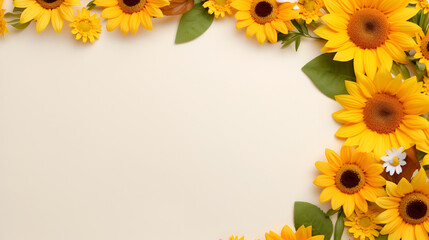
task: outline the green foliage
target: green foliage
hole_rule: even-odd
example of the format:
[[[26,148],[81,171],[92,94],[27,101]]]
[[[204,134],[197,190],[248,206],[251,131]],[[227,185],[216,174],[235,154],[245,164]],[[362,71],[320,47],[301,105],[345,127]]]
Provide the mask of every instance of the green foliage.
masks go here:
[[[375,240],[388,240],[388,235],[380,235],[377,237],[375,237]]]
[[[20,23],[20,19],[22,12],[26,9],[20,8],[16,8],[16,6],[13,10],[13,12],[9,12],[4,15],[5,18],[8,18],[13,20],[9,20],[8,23],[9,24],[14,27],[18,29],[25,29],[32,21],[22,24]]]
[[[336,214],[339,210],[337,210],[329,209],[326,214],[328,216],[332,216]]]
[[[335,95],[347,94],[345,84],[345,80],[355,81],[356,79],[352,62],[342,62],[334,61],[333,59],[335,55],[334,53],[325,53],[315,58],[305,65],[302,69],[305,74],[310,78],[319,89],[321,91],[329,97],[335,99]]]
[[[422,161],[426,154],[426,153],[419,150],[417,150],[417,159],[420,161]]]
[[[341,240],[344,230],[345,215],[342,209],[340,209],[337,216],[337,220],[335,224],[334,240]]]
[[[410,77],[411,75],[406,65],[400,63],[394,62],[393,63],[391,71],[395,76],[399,74],[401,74],[403,79],[411,78]]]
[[[193,8],[189,11],[184,14],[180,20],[176,36],[175,43],[184,43],[192,40],[198,37],[204,33],[211,25],[214,19],[214,15],[210,15],[207,10],[203,7],[201,1],[199,4],[195,4]]]
[[[292,23],[298,31],[298,32],[293,31],[289,31],[288,34],[278,33],[278,40],[283,42],[282,43],[282,47],[280,48],[285,48],[295,42],[295,50],[297,51],[299,48],[301,42],[301,38],[304,37],[318,39],[322,39],[318,37],[314,37],[309,34],[308,28],[305,22],[303,21],[291,20]]]
[[[93,2],[96,0],[93,0],[89,2],[86,7],[87,10],[91,10],[95,8],[96,6],[97,5]]]
[[[295,202],[294,211],[294,220],[295,230],[304,225],[305,227],[312,226],[312,232],[313,236],[318,235],[324,235],[326,239],[330,239],[332,235],[333,231],[333,225],[331,220],[321,209],[314,205],[306,202]]]
[[[429,20],[429,14],[424,14],[423,10],[420,10],[414,17],[409,20],[414,23],[415,23],[421,27],[424,33],[425,34],[426,34],[428,30]]]

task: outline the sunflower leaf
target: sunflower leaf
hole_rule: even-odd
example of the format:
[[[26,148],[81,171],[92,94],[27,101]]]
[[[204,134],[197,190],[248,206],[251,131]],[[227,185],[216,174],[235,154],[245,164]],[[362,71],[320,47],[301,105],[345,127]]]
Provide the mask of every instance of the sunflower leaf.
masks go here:
[[[295,41],[295,50],[298,51],[301,41],[301,37],[298,37]]]
[[[195,4],[191,10],[182,15],[178,28],[176,36],[175,43],[184,43],[192,40],[198,37],[204,33],[211,25],[214,19],[214,15],[210,15],[206,9],[202,6],[202,2],[198,4]]]
[[[426,68],[425,64],[424,64],[417,62],[416,65],[416,74],[418,81],[423,81],[424,77],[426,74]]]
[[[326,214],[328,216],[332,216],[338,212],[340,210],[337,210],[329,209]]]
[[[356,81],[353,65],[352,61],[346,62],[339,62],[333,60],[335,53],[325,53],[315,58],[306,64],[302,69],[302,70],[313,82],[319,89],[322,92],[330,98],[335,99],[335,95],[348,94],[345,86],[345,80]]]
[[[15,23],[11,23],[11,25],[17,29],[24,29],[28,27],[28,25],[33,21],[29,21],[29,22],[22,24],[19,22]]]
[[[324,235],[326,239],[330,239],[332,235],[333,231],[333,225],[331,220],[321,209],[314,205],[306,202],[295,202],[294,209],[294,224],[296,229],[304,225],[305,227],[312,226],[312,236],[319,235]]]
[[[335,224],[334,240],[341,240],[344,231],[344,227],[345,217],[344,212],[340,209],[337,216],[337,220]]]
[[[14,13],[8,12],[4,14],[4,17],[7,18],[20,18],[20,17],[22,13],[18,12],[20,13]]]
[[[88,9],[86,10],[91,10],[95,8],[96,6],[97,5],[93,2],[96,0],[93,0],[89,2],[86,7]]]
[[[380,235],[377,237],[375,237],[375,240],[387,240],[388,239],[388,235]]]
[[[410,74],[409,70],[406,65],[402,64],[399,64],[400,70],[403,78],[406,79],[410,78],[411,74]]]

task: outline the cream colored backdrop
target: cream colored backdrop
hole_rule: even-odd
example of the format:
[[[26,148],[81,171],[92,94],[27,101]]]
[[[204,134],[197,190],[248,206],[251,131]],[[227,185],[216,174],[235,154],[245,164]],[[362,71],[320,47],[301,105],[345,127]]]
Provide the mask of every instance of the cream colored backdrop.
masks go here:
[[[174,40],[179,17],[155,19],[154,31],[139,30],[138,34],[123,36],[119,30],[108,34],[103,25],[102,38],[92,45],[84,45],[74,40],[66,24],[62,34],[56,34],[50,25],[42,34],[36,35],[34,22],[24,31],[11,31],[0,43],[0,240],[208,240],[227,239],[231,234],[246,235],[246,239],[264,238],[264,233],[270,229],[279,232],[284,224],[293,224],[293,202],[299,200],[318,203],[319,189],[311,183],[317,173],[314,162],[323,159],[325,146],[338,151],[341,144],[333,135],[339,126],[330,115],[340,108],[336,102],[322,95],[300,69],[307,61],[320,54],[321,42],[305,40],[297,53],[293,47],[281,50],[279,45],[265,44],[261,46],[253,39],[248,40],[243,30],[236,30],[233,18],[215,21],[210,29],[200,38],[187,44],[175,45]],[[8,11],[12,9],[11,2],[5,2]]]

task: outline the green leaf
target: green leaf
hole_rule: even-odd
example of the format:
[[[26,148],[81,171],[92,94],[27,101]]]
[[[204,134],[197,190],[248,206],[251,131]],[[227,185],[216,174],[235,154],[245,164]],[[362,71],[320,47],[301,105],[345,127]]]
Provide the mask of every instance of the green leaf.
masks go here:
[[[297,52],[300,45],[301,41],[301,37],[300,37],[296,39],[295,44],[295,49]]]
[[[179,23],[178,29],[177,31],[175,43],[184,43],[192,40],[198,37],[204,33],[208,29],[212,23],[215,15],[210,15],[206,9],[202,6],[202,2],[198,4],[195,4],[193,8],[189,11],[184,14],[183,15]]]
[[[337,210],[329,209],[326,214],[328,216],[332,216],[338,212],[340,210]]]
[[[194,5],[196,5],[202,3],[202,0],[194,0]]]
[[[393,62],[392,66],[391,73],[396,76],[399,74],[400,74],[401,70],[398,64],[399,63]]]
[[[406,65],[403,64],[399,64],[401,73],[403,78],[406,79],[410,78],[410,73]]]
[[[345,84],[345,80],[355,81],[356,79],[352,62],[340,62],[332,60],[336,53],[326,53],[319,56],[312,60],[308,63],[302,68],[303,72],[310,78],[319,89],[321,91],[329,97],[335,99],[335,95],[347,94]]]
[[[14,7],[13,12],[22,12],[26,9],[24,8],[20,8]]]
[[[95,8],[96,6],[97,5],[93,2],[96,0],[93,0],[89,2],[86,7],[88,9],[86,10],[91,10]]]
[[[380,235],[377,237],[375,237],[375,240],[387,240],[388,239],[388,235]]]
[[[330,239],[332,235],[333,231],[333,225],[331,220],[321,209],[314,205],[306,202],[295,202],[294,211],[294,220],[295,230],[304,225],[305,227],[312,226],[312,236],[319,235],[324,235],[326,239]]]
[[[345,217],[344,213],[341,208],[341,211],[340,209],[337,216],[337,220],[335,224],[334,240],[341,240],[344,231],[344,227]]]
[[[5,13],[4,17],[7,18],[20,18],[20,17],[22,13],[15,13],[7,12],[9,13]]]
[[[422,161],[426,154],[426,153],[419,150],[417,150],[417,159],[420,161]]]
[[[23,24],[22,25],[19,21],[19,19],[17,23],[11,23],[12,26],[18,29],[24,29],[32,22],[30,21],[28,22]]]
[[[424,77],[426,74],[426,68],[425,64],[417,62],[415,65],[416,65],[416,74],[418,81],[423,81]]]

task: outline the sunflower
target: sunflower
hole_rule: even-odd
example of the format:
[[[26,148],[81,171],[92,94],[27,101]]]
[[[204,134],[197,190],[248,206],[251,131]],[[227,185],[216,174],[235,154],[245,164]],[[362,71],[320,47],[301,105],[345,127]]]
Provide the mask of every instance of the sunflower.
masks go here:
[[[381,197],[376,200],[377,205],[386,210],[376,217],[375,222],[382,224],[386,224],[380,232],[382,234],[389,234],[389,240],[398,240],[401,238],[405,240],[428,240],[429,224],[429,185],[425,171],[421,169],[416,176],[412,179],[411,184],[407,179],[402,179],[397,185],[388,181],[386,185],[387,197]]]
[[[419,59],[419,62],[425,64],[425,66],[428,66],[429,60],[429,31],[428,34],[426,36],[422,33],[424,32],[420,32],[416,35],[417,45],[415,48],[416,54],[415,52],[414,58]]]
[[[1,8],[3,5],[3,0],[0,0],[0,35],[2,35],[4,37],[5,32],[6,33],[8,33],[8,30],[6,24],[7,26],[7,21],[4,19],[4,15],[5,9],[1,9]]]
[[[244,240],[244,236],[240,238],[237,236],[232,236],[228,239],[231,240]],[[221,238],[220,240],[222,240]]]
[[[281,232],[281,236],[271,231],[270,232],[265,234],[265,236],[266,240],[323,240],[324,236],[322,235],[312,236],[312,226],[306,227],[304,225],[298,228],[298,229],[295,234],[292,229],[287,225],[285,225],[282,230]]]
[[[324,15],[322,11],[321,13],[321,8],[325,7],[324,6],[323,0],[298,0],[297,4],[299,8],[299,19],[302,19],[307,23],[305,24],[309,24],[313,21],[318,21],[320,17]]]
[[[50,21],[52,21],[52,26],[56,32],[60,33],[62,30],[64,19],[68,21],[73,21],[73,11],[71,6],[80,6],[79,0],[14,0],[13,3],[15,7],[20,8],[25,8],[21,15],[20,20],[21,24],[26,23],[34,19],[37,23],[36,28],[37,33],[40,33],[46,28]]]
[[[377,215],[382,211],[374,206],[369,206],[368,210],[367,212],[363,212],[357,209],[344,223],[345,226],[350,227],[349,231],[354,237],[354,239],[367,240],[365,239],[374,240],[376,239],[374,238],[379,236],[379,231],[383,228],[376,224],[374,220]]]
[[[222,17],[221,18],[225,17],[226,14],[231,15],[232,13],[231,5],[232,0],[208,0],[204,2],[203,6],[204,8],[208,8],[208,13],[210,14],[214,14],[216,18]]]
[[[416,5],[416,9],[421,10],[421,8],[424,12],[424,14],[425,14],[429,12],[429,2],[426,0],[410,0],[410,4],[414,4]]]
[[[123,34],[127,34],[131,30],[132,33],[136,34],[141,23],[141,25],[148,30],[152,30],[152,24],[151,17],[163,17],[163,14],[160,8],[169,5],[169,0],[95,0],[94,4],[106,8],[101,12],[101,17],[108,19],[106,27],[109,32],[114,30],[120,25],[121,30]]]
[[[365,213],[368,209],[367,200],[373,202],[377,199],[375,198],[384,194],[384,190],[385,180],[380,175],[384,170],[381,164],[375,163],[373,155],[369,153],[363,153],[354,151],[352,147],[346,146],[342,146],[340,156],[330,149],[326,149],[325,153],[328,163],[319,161],[316,162],[316,167],[324,174],[317,176],[313,183],[318,186],[324,188],[320,196],[319,201],[323,203],[331,200],[332,209],[338,209],[343,205],[344,212],[347,217],[351,215],[355,209],[355,205],[359,209]]]
[[[72,29],[71,33],[76,35],[76,40],[78,40],[82,39],[82,40],[85,44],[89,38],[90,42],[94,42],[94,40],[99,38],[99,33],[101,33],[101,28],[100,21],[101,19],[96,17],[96,13],[91,16],[91,12],[85,8],[82,8],[81,13],[78,9],[77,14],[77,15],[72,23],[69,24]]]
[[[379,161],[381,156],[385,155],[385,151],[394,147],[397,149],[402,146],[406,149],[410,148],[417,143],[425,141],[426,137],[422,129],[429,129],[429,123],[425,118],[418,116],[429,112],[429,96],[425,95],[421,93],[421,83],[418,83],[415,77],[409,78],[403,82],[400,74],[394,79],[386,68],[382,68],[377,73],[373,80],[361,73],[357,73],[357,82],[346,81],[346,88],[350,95],[337,95],[336,99],[345,109],[334,113],[333,118],[344,125],[334,134],[338,137],[347,139],[344,145],[351,146],[358,146],[357,151],[368,152],[374,152]]]
[[[322,51],[327,52],[337,52],[334,58],[337,61],[349,61],[354,59],[354,66],[355,72],[365,73],[372,77],[375,75],[378,66],[384,65],[390,70],[392,66],[392,60],[402,63],[407,63],[406,55],[404,51],[413,49],[416,44],[413,38],[422,29],[417,25],[407,21],[419,11],[414,8],[406,8],[410,0],[376,0],[366,1],[344,0],[325,0],[325,5],[329,13],[321,18],[328,25],[320,27],[314,31],[321,37],[328,40]]]
[[[230,5],[239,11],[234,15],[237,21],[236,28],[239,29],[247,27],[246,35],[249,38],[256,34],[257,41],[261,44],[263,44],[267,38],[272,43],[277,43],[277,31],[288,35],[288,31],[294,29],[294,25],[290,21],[298,17],[298,11],[293,9],[296,3],[279,3],[274,0],[234,0]]]

